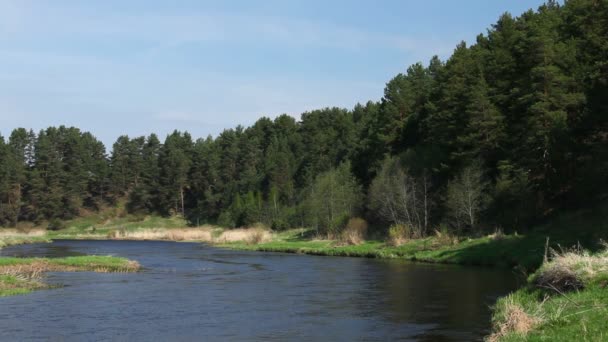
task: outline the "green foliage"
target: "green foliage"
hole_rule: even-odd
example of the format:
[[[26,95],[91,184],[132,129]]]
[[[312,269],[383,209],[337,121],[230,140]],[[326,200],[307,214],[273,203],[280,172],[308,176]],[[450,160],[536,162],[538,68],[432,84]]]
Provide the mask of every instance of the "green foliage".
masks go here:
[[[277,219],[272,222],[271,229],[277,231],[281,231],[285,230],[289,228],[289,224],[287,222],[280,219]]]
[[[507,232],[546,219],[553,212],[574,207],[584,207],[608,194],[608,73],[608,6],[605,1],[571,0],[561,5],[554,1],[516,17],[505,14],[470,46],[461,42],[445,62],[434,56],[427,64],[416,63],[388,81],[381,99],[357,105],[352,109],[325,108],[304,113],[297,119],[284,114],[273,120],[263,117],[250,126],[227,129],[217,136],[194,140],[187,132],[173,132],[161,143],[157,136],[118,138],[109,157],[98,139],[73,127],[51,127],[36,133],[21,128],[13,131],[7,140],[0,138],[0,226],[14,226],[21,221],[44,222],[55,218],[68,220],[126,200],[126,214],[180,216],[195,224],[218,221],[228,226],[245,226],[257,222],[277,227],[311,226],[324,233],[337,232],[364,203],[377,204],[382,193],[399,193],[398,183],[407,185],[407,196],[390,196],[407,205],[388,216],[383,205],[369,205],[369,211],[359,211],[371,223],[408,224],[418,236],[428,235],[431,226],[443,221],[461,228],[500,227]],[[473,159],[483,171],[482,193],[469,213],[463,215],[462,194],[466,194],[466,173]],[[332,177],[348,181],[336,182],[341,190],[332,194]],[[349,164],[349,175],[338,175],[343,164]]]
[[[65,222],[59,219],[55,218],[49,221],[47,228],[47,230],[54,231],[60,230],[65,228]]]
[[[218,218],[217,223],[219,226],[229,228],[233,228],[237,227],[237,223],[236,222],[233,218],[229,210],[221,213]]]
[[[359,209],[362,197],[360,185],[352,174],[350,168],[350,163],[343,163],[337,168],[323,173],[316,177],[315,181],[308,191],[307,204],[308,224],[317,229],[320,233],[334,235],[338,234],[346,224],[349,218],[353,216]]]

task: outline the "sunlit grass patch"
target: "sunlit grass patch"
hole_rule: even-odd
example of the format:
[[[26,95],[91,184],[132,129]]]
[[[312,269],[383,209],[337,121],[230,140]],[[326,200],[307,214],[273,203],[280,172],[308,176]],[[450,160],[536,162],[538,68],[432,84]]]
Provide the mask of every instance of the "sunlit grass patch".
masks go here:
[[[163,228],[144,228],[132,230],[127,230],[123,229],[110,231],[107,235],[108,238],[113,239],[138,240],[157,240],[180,241],[197,241],[208,242],[212,241],[214,233],[214,227],[197,227],[195,228],[175,228],[171,229]]]
[[[221,233],[218,237],[213,240],[213,242],[220,243],[232,243],[237,242],[244,243],[250,245],[256,245],[261,243],[268,242],[272,240],[272,234],[270,231],[260,227],[256,227],[254,228],[247,228],[226,230]]]
[[[17,294],[23,294],[38,289],[46,288],[49,286],[39,281],[44,272],[70,272],[81,271],[104,272],[134,272],[140,269],[140,265],[136,261],[132,261],[124,258],[109,256],[75,256],[77,257],[55,258],[24,258],[4,257],[0,258],[0,296],[5,296]]]
[[[15,295],[25,294],[35,290],[40,289],[46,288],[48,286],[35,279],[27,277],[22,277],[18,275],[0,275],[0,297]]]
[[[12,245],[26,244],[31,243],[46,242],[50,242],[50,239],[46,235],[46,231],[39,229],[35,229],[27,231],[20,231],[12,229],[0,229],[0,248]]]
[[[572,249],[562,252],[553,252],[551,257],[529,278],[528,286],[498,301],[495,307],[493,319],[494,332],[489,339],[493,341],[564,341],[587,340],[600,341],[607,337],[608,327],[608,287],[608,251],[604,250],[594,254],[580,249]]]
[[[551,260],[543,264],[533,276],[531,281],[536,287],[551,291],[564,292],[583,289],[593,283],[604,281],[608,281],[608,250],[604,250],[594,254],[584,250],[578,249],[572,249],[561,252],[552,250]]]

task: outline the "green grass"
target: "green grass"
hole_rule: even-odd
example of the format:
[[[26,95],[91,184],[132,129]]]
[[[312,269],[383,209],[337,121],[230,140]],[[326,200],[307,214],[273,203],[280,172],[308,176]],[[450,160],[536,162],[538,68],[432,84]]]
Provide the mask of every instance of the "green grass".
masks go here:
[[[572,246],[580,244],[593,251],[601,248],[599,241],[608,239],[608,218],[605,214],[608,210],[608,202],[594,208],[557,216],[545,224],[528,230],[527,234],[511,234],[498,237],[486,236],[475,238],[461,238],[458,243],[447,243],[436,237],[412,240],[398,247],[392,246],[380,240],[371,240],[355,246],[339,246],[335,241],[321,240],[311,240],[311,230],[291,230],[274,235],[274,241],[254,245],[243,243],[233,243],[219,244],[219,246],[236,249],[275,252],[301,253],[319,255],[383,258],[402,258],[411,260],[438,263],[507,267],[518,267],[529,272],[533,271],[541,265],[544,256],[546,239],[550,238],[550,246],[555,248]]]
[[[103,269],[109,272],[121,272],[135,270],[140,267],[131,261],[125,258],[109,256],[72,256],[74,257],[69,257],[54,259],[46,259],[52,264],[62,266],[76,267],[80,270],[96,270]]]
[[[47,236],[8,236],[4,237],[0,237],[0,248],[9,246],[14,245],[49,242],[52,240]]]
[[[333,256],[367,257],[372,258],[400,258],[424,262],[507,267],[520,266],[530,270],[538,266],[542,261],[544,250],[545,238],[541,235],[536,236],[508,235],[501,239],[495,240],[489,237],[466,239],[455,244],[444,244],[438,239],[434,237],[412,240],[398,247],[376,240],[367,241],[359,245],[341,246],[334,241],[324,240],[319,241],[303,239],[299,240],[295,239],[275,239],[275,241],[254,245],[243,243],[230,243],[222,244],[218,246],[244,250],[296,253]]]
[[[26,294],[38,289],[46,288],[47,286],[41,283],[34,280],[24,279],[15,276],[9,275],[0,275],[0,297],[4,297],[9,296]]]
[[[142,217],[133,215],[127,215],[123,217],[113,217],[106,213],[100,213],[65,221],[65,228],[57,231],[49,231],[47,235],[53,239],[105,239],[112,231],[135,231],[141,229],[164,228],[182,228],[188,226],[188,222],[182,218],[178,217],[171,217],[167,218],[158,216],[146,216]]]
[[[110,256],[72,256],[74,257],[56,258],[28,258],[6,257],[0,257],[0,272],[2,271],[2,267],[9,266],[16,266],[31,265],[37,262],[47,264],[51,267],[56,266],[60,266],[81,271],[94,271],[99,269],[103,269],[112,272],[117,272],[131,269],[135,270],[139,267],[131,261],[125,258]]]
[[[520,290],[500,300],[495,313],[495,320],[500,322],[505,319],[507,303],[518,305],[531,315],[535,319],[541,320],[537,326],[526,334],[514,332],[509,333],[496,339],[502,342],[527,341],[604,341],[608,339],[608,306],[608,291],[604,288],[596,287],[565,295],[555,295],[545,300],[543,292],[526,289]]]
[[[34,290],[48,288],[49,286],[39,281],[40,276],[43,272],[56,271],[72,271],[115,272],[133,272],[139,270],[139,264],[124,258],[109,256],[74,256],[76,257],[56,258],[28,258],[0,257],[0,297],[28,293]]]
[[[499,300],[494,309],[493,322],[495,334],[492,341],[603,341],[608,339],[608,254],[608,250],[592,254],[578,251],[559,254],[552,260],[542,265],[540,269],[529,278],[527,286]],[[550,284],[560,284],[556,280],[570,279],[575,276],[579,285],[575,290],[556,287]]]

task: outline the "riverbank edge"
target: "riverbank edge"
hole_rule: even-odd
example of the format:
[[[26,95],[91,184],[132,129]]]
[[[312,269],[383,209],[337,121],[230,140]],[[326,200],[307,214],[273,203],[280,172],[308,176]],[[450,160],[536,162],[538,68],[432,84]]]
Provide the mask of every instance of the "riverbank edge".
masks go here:
[[[103,230],[92,225],[85,229],[77,228],[47,233],[45,238],[54,239],[95,240],[130,240],[194,242],[204,243],[214,247],[250,251],[290,253],[329,256],[399,259],[415,262],[510,268],[523,275],[535,272],[542,265],[548,236],[551,247],[572,246],[579,243],[592,249],[601,239],[605,239],[608,226],[602,210],[588,210],[564,215],[544,225],[530,229],[523,235],[515,233],[507,235],[498,233],[472,238],[463,237],[452,239],[445,239],[439,236],[434,236],[423,239],[410,240],[400,246],[393,246],[381,240],[368,240],[359,245],[343,245],[336,241],[324,240],[315,240],[309,230],[300,229],[283,232],[274,232],[271,241],[224,242],[195,240],[147,239],[109,238],[108,232],[123,231],[170,230],[175,228],[114,227]],[[519,290],[499,299],[498,304],[529,289],[529,284]],[[517,340],[516,333],[492,341],[506,341]],[[536,299],[522,295],[522,301],[532,305]],[[209,226],[216,236],[225,230],[217,227]],[[575,237],[569,229],[573,226],[581,228]],[[583,296],[594,296],[594,292],[580,291]],[[500,322],[495,320],[492,327],[496,331],[499,327]],[[496,317],[500,309],[494,306],[492,315]],[[608,298],[598,298],[601,303],[608,303]],[[196,230],[205,228],[183,228]],[[534,336],[533,329],[529,335]]]
[[[536,280],[538,273],[552,263],[551,259],[543,262],[544,254],[539,254],[540,259],[536,267],[530,268],[531,264],[527,263],[528,268],[521,265],[514,266],[519,271],[525,270],[530,275],[520,288],[498,299],[491,309],[492,319],[492,333],[485,338],[489,342],[534,341],[569,341],[576,340],[577,336],[584,336],[586,340],[603,340],[601,336],[608,331],[608,325],[602,317],[608,316],[608,274],[604,268],[596,277],[594,283],[575,292],[566,294],[559,292],[541,290]],[[233,244],[214,245],[218,247],[240,250],[304,254],[328,256],[337,256],[400,259],[416,262],[498,267],[511,266],[504,263],[492,263],[482,260],[439,258],[414,254],[410,256],[399,255],[377,249],[373,251],[356,250],[357,246],[343,247],[296,247]],[[596,256],[606,258],[606,252],[589,253],[592,258]],[[452,247],[445,247],[439,256]]]
[[[85,272],[110,273],[133,272],[139,271],[141,267],[138,262],[124,258],[111,256],[80,256],[60,258],[28,258],[0,257],[0,297],[5,297],[26,294],[36,290],[48,289],[58,287],[58,285],[52,285],[42,282],[43,274],[47,272]],[[46,236],[37,236],[35,237],[23,237],[0,240],[2,247],[17,245],[37,243],[49,243],[53,241]]]

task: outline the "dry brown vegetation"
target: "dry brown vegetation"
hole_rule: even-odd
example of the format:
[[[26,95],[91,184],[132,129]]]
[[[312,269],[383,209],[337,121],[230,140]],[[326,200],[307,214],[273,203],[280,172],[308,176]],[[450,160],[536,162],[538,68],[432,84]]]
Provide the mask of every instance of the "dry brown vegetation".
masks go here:
[[[495,229],[494,233],[490,234],[487,236],[490,240],[495,241],[500,241],[505,239],[506,237],[506,236],[503,230],[499,228],[498,228],[496,229]]]
[[[26,230],[8,229],[0,229],[0,239],[5,238],[17,238],[40,237],[46,235],[46,231],[42,229],[30,229]]]
[[[219,237],[215,238],[213,242],[220,243],[243,242],[250,244],[256,244],[264,242],[272,241],[272,236],[271,232],[262,228],[243,228],[239,229],[225,230]]]
[[[272,233],[268,230],[262,227],[244,228],[221,231],[216,228],[210,226],[208,227],[186,228],[172,229],[156,228],[132,230],[114,230],[109,233],[107,237],[111,239],[124,240],[156,240],[179,241],[192,241],[214,243],[221,243],[244,242],[251,244],[256,244],[272,240]]]
[[[339,237],[339,241],[344,244],[351,245],[358,245],[364,242],[366,237],[368,227],[368,223],[364,219],[360,218],[351,218],[348,222],[346,226],[341,233]]]
[[[395,224],[390,227],[387,241],[389,245],[398,247],[410,240],[412,233],[411,229],[408,225],[404,224]]]
[[[137,240],[158,240],[181,241],[194,241],[213,242],[213,229],[209,227],[202,227],[200,228],[166,229],[162,228],[143,229],[131,231],[125,230],[116,230],[112,231],[108,234],[108,238],[114,239]]]
[[[55,258],[48,259],[46,258],[14,258],[6,257],[0,258],[0,297],[10,295],[23,294],[38,289],[50,287],[39,280],[44,272],[65,272],[88,271],[109,273],[110,272],[137,272],[140,268],[139,262],[108,256],[79,256],[77,257]]]
[[[486,339],[490,342],[498,342],[500,339],[508,334],[514,333],[523,336],[525,336],[542,322],[541,318],[529,314],[519,305],[511,301],[505,305],[504,312],[504,320],[495,327],[495,332]]]
[[[537,271],[532,280],[534,285],[539,288],[561,292],[566,292],[583,289],[588,283],[599,275],[603,275],[608,274],[608,251],[601,252],[594,255],[579,248],[572,249],[559,252],[554,250],[550,250],[551,256],[550,261],[546,263]]]
[[[56,264],[44,259],[41,259],[25,264],[4,265],[0,266],[0,275],[4,275],[17,276],[25,278],[34,279],[38,278],[42,273],[49,272],[73,272],[86,270],[100,273],[121,272],[132,272],[138,270],[141,266],[135,261],[130,261],[118,269],[112,269],[106,266],[100,265],[101,266],[87,267],[81,266]]]
[[[442,246],[450,246],[458,244],[460,241],[458,237],[450,232],[446,229],[445,228],[443,229],[436,229],[434,232],[434,239],[433,241],[435,245]]]
[[[31,229],[26,231],[11,229],[0,229],[0,248],[7,246],[14,245],[29,243],[44,242],[48,242],[49,240],[46,236],[46,231],[39,229]]]
[[[533,333],[540,336],[551,336],[541,340],[554,340],[556,335],[566,332],[571,334],[563,340],[578,340],[571,337],[577,335],[581,327],[577,324],[583,321],[601,332],[605,319],[605,314],[607,307],[602,301],[605,295],[606,281],[608,277],[608,249],[593,254],[579,247],[558,251],[547,248],[547,254],[541,267],[528,279],[529,285],[499,300],[495,308],[495,314],[493,319],[494,333],[487,339],[493,342],[497,341],[508,340],[514,335],[522,339]],[[552,330],[564,326],[563,330]]]

